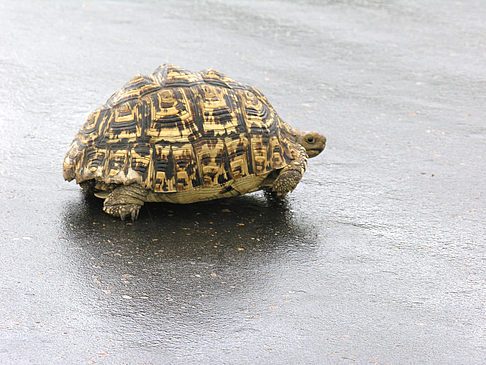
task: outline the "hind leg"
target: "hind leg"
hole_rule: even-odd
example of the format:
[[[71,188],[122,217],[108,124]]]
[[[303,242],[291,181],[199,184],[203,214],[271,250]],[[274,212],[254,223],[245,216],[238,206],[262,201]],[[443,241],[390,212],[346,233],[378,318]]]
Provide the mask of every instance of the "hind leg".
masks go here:
[[[114,189],[105,199],[103,210],[107,213],[116,217],[120,217],[123,221],[127,216],[131,217],[132,221],[138,218],[139,212],[147,197],[148,191],[136,183],[131,185],[122,185]]]

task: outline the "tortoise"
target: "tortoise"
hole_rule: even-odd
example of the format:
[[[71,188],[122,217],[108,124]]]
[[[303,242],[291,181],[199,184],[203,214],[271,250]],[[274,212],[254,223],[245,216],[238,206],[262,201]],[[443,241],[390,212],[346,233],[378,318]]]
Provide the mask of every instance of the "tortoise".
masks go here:
[[[293,128],[280,118],[265,96],[256,88],[240,83],[213,69],[194,73],[174,65],[161,65],[149,76],[137,75],[111,96],[103,106],[91,113],[68,149],[63,164],[63,176],[68,181],[75,179],[84,191],[104,199],[104,211],[123,220],[128,216],[133,220],[137,219],[144,202],[190,203],[235,196],[259,190],[266,190],[276,196],[283,196],[296,187],[307,167],[307,158],[316,156],[325,148],[326,138],[317,132],[305,132]]]

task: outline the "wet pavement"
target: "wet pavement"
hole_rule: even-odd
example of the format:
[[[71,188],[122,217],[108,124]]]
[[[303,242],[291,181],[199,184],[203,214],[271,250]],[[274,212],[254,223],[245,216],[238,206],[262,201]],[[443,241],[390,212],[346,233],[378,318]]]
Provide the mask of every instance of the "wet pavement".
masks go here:
[[[50,2],[30,1],[0,2],[0,204],[3,213],[0,228],[0,364],[328,364],[483,363],[486,352],[486,253],[485,249],[486,189],[486,5],[481,1],[392,1],[352,0],[330,1],[148,1]],[[298,188],[283,202],[268,200],[261,192],[230,200],[184,206],[146,204],[137,223],[123,223],[101,212],[101,200],[84,198],[78,186],[62,180],[62,161],[67,147],[88,114],[137,73],[147,74],[166,61],[195,71],[211,67],[261,89],[284,119],[300,129],[317,130],[328,136],[328,147],[322,155],[310,161],[308,170]]]

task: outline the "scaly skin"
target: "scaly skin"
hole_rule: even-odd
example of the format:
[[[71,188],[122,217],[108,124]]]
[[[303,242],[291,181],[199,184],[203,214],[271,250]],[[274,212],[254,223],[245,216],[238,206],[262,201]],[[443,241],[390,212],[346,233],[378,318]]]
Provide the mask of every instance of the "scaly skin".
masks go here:
[[[272,185],[271,190],[274,193],[278,196],[284,196],[288,193],[294,190],[297,185],[300,181],[306,169],[307,165],[307,154],[305,148],[301,147],[300,152],[299,158],[291,162],[291,164],[282,169]]]
[[[116,217],[120,217],[123,221],[129,215],[133,221],[137,219],[139,214],[140,209],[146,200],[148,191],[137,184],[133,184],[131,185],[122,185],[114,189],[105,200],[103,210],[107,213]]]

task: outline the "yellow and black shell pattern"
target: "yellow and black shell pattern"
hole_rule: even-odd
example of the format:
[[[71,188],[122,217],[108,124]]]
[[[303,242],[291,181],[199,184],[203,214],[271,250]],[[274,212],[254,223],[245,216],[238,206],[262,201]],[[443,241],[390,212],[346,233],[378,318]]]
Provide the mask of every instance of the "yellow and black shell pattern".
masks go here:
[[[264,175],[286,166],[299,155],[299,147],[291,136],[292,128],[282,121],[268,101],[259,90],[235,81],[212,69],[196,73],[171,65],[162,65],[149,76],[136,76],[107,100],[106,104],[91,114],[74,139],[68,150],[64,160],[63,173],[66,180],[76,179],[77,183],[92,180],[108,185],[137,183],[150,190],[161,193],[181,192],[216,185],[224,186],[241,178]]]

